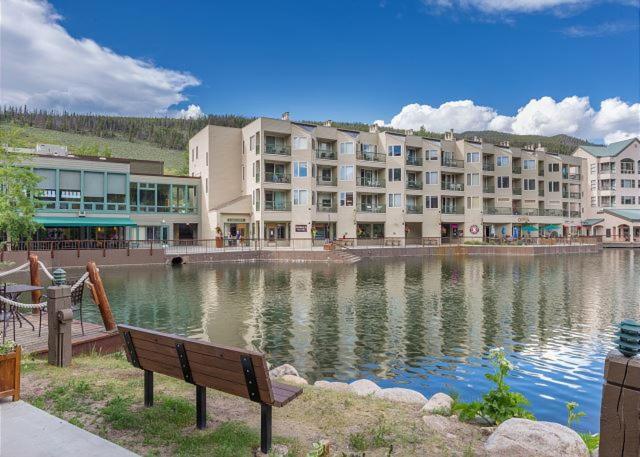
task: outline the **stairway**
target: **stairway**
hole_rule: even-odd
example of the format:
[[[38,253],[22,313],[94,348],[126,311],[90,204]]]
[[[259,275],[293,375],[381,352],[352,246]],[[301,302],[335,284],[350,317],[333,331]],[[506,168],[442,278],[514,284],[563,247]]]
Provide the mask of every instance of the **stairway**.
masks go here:
[[[333,256],[336,261],[343,263],[355,263],[361,260],[362,258],[348,251],[348,249],[344,248],[342,249],[333,251]]]

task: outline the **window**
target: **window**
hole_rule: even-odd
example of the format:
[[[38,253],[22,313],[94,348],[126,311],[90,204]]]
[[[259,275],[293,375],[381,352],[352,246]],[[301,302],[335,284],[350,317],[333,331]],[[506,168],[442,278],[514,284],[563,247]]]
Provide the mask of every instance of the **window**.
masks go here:
[[[467,209],[479,209],[479,197],[467,197]]]
[[[435,161],[439,159],[439,155],[437,150],[429,150],[427,151],[426,152],[426,159],[429,160],[433,160]]]
[[[591,174],[595,174],[596,172],[596,164],[594,163],[590,165],[590,172]]]
[[[308,190],[294,189],[293,194],[293,204],[296,205],[307,205],[308,203]]]
[[[621,204],[624,205],[635,205],[636,198],[633,196],[622,196],[621,199]]]
[[[535,170],[536,168],[536,160],[526,159],[527,160],[523,160],[523,169],[526,170]]]
[[[250,151],[254,151],[255,150],[256,142],[256,135],[252,135],[250,138]]]
[[[261,173],[260,168],[260,162],[259,160],[255,162],[255,178],[256,182],[260,182]]]
[[[501,177],[497,177],[497,187],[502,189],[506,189],[509,188],[509,182],[510,178],[506,176],[499,176]]]
[[[104,203],[104,173],[94,172],[84,172],[84,188],[83,195],[85,203]],[[55,173],[54,171],[53,180],[54,198],[55,200]],[[39,183],[39,187],[45,183]],[[137,202],[137,194],[135,199]],[[155,204],[155,200],[154,202],[151,204]]]
[[[377,152],[377,145],[371,144],[364,144],[364,142],[361,146],[361,151],[364,153],[370,153],[372,154]]]
[[[354,143],[352,142],[345,142],[339,144],[339,150],[340,154],[354,154]]]
[[[196,146],[196,151],[195,149],[196,157],[195,155],[196,159],[198,159],[198,154],[199,154],[198,150],[198,146]]]
[[[340,206],[346,206],[348,207],[353,206],[353,193],[351,192],[340,192]]]
[[[466,161],[469,163],[478,163],[480,160],[480,156],[479,152],[470,152],[466,154]]]
[[[243,164],[241,173],[242,179],[243,182],[245,179],[245,168]]]
[[[300,162],[294,161],[294,177],[299,177],[303,178],[308,176],[308,164],[305,160],[305,162]]]
[[[401,181],[402,179],[402,169],[400,168],[394,168],[392,169],[388,169],[388,179],[390,182],[397,181]]]
[[[293,140],[293,149],[298,150],[308,149],[308,138],[306,137],[294,137]]]
[[[549,181],[548,184],[548,188],[549,192],[559,192],[559,181]]]
[[[339,179],[342,181],[353,181],[354,179],[354,166],[352,165],[342,165],[344,166],[340,166],[339,175]]]
[[[469,173],[466,180],[467,182],[467,186],[478,186],[479,184],[479,173]]]
[[[402,150],[402,146],[400,145],[392,145],[388,146],[388,155],[391,156],[401,156]]]
[[[525,179],[523,180],[524,186],[524,190],[534,191],[536,188],[536,180],[534,179]]]
[[[439,197],[435,196],[426,196],[425,199],[425,204],[426,208],[432,208],[430,209],[438,208],[438,205]]]
[[[591,190],[594,191],[596,190],[597,186],[597,181],[595,180],[591,180],[590,182]]]
[[[402,206],[402,194],[398,193],[394,193],[392,194],[388,194],[388,198],[389,204],[387,205],[391,208],[397,208]]]
[[[621,181],[621,188],[635,188],[635,180],[623,179]]]
[[[438,172],[425,172],[425,184],[429,185],[430,184],[438,184]]]
[[[548,165],[548,171],[551,172],[559,172],[560,168],[558,163],[551,163],[549,164]]]
[[[496,159],[496,163],[498,167],[504,166],[508,166],[509,164],[509,157],[507,156],[498,156]]]
[[[597,201],[595,196],[592,196],[591,199],[591,207],[596,207],[597,205]]]
[[[205,178],[205,193],[208,194],[209,187],[208,178]]]

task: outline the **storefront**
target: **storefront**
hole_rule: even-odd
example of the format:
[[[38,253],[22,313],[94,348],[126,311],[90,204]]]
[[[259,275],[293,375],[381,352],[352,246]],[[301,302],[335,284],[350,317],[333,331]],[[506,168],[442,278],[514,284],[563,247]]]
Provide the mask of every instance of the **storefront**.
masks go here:
[[[311,234],[313,239],[318,240],[334,240],[336,236],[336,223],[314,222],[312,225],[312,230]]]
[[[264,225],[264,238],[269,241],[280,240],[284,240],[289,238],[289,222],[265,222]]]
[[[357,223],[357,229],[356,233],[358,238],[383,238],[385,233],[384,229],[385,223]]]
[[[239,238],[243,239],[247,239],[250,237],[250,233],[249,229],[250,225],[248,217],[223,217],[223,237],[230,239],[235,239]]]
[[[441,230],[442,238],[446,239],[462,237],[464,232],[463,224],[455,223],[441,223]]]
[[[91,240],[127,240],[127,227],[135,227],[138,225],[129,218],[65,217],[48,217],[40,216],[35,218],[36,222],[43,226],[36,234],[35,239],[39,241]]]

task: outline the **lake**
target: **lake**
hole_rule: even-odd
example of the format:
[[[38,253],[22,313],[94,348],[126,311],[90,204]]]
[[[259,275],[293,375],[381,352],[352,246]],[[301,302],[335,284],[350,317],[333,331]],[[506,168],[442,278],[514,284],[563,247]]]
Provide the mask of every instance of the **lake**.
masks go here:
[[[116,321],[267,352],[271,364],[291,363],[311,382],[320,379],[347,381],[368,377],[384,387],[398,386],[415,389],[428,396],[438,391],[457,392],[464,401],[478,398],[490,386],[484,376],[491,368],[485,357],[492,347],[503,347],[516,368],[510,379],[511,388],[528,396],[537,419],[566,422],[565,402],[576,400],[587,414],[578,426],[580,430],[598,431],[603,362],[608,349],[612,348],[616,325],[624,318],[640,319],[640,250],[606,250],[601,254],[525,257],[430,257],[367,261],[349,265],[327,264],[196,264],[173,267],[156,266],[105,268],[101,269]],[[88,320],[100,321],[96,308],[88,305]]]

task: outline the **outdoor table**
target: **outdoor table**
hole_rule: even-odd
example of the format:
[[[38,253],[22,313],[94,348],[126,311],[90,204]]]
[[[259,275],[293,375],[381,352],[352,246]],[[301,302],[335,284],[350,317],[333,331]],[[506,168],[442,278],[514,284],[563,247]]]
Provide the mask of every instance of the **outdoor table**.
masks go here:
[[[26,284],[10,284],[6,285],[5,296],[11,300],[16,301],[23,293],[43,290],[43,287],[39,286],[34,286]],[[9,309],[9,314],[14,313],[21,327],[23,320],[33,328],[31,329],[35,331],[35,326],[27,319],[25,315],[20,312],[16,306],[11,305]],[[7,313],[5,309],[6,305],[2,303],[3,311],[2,309],[3,333],[6,331],[6,321]]]

